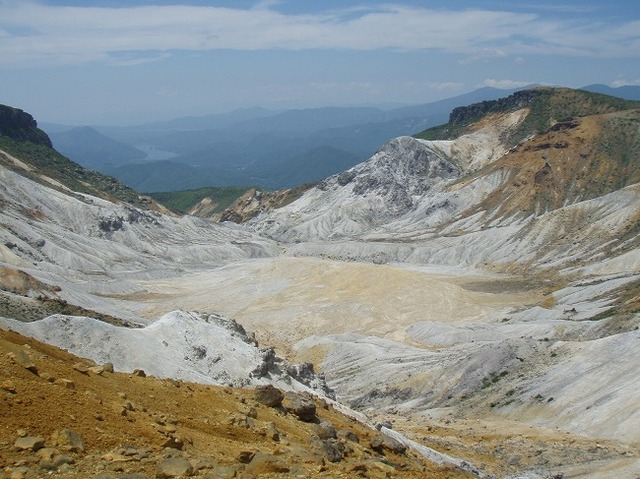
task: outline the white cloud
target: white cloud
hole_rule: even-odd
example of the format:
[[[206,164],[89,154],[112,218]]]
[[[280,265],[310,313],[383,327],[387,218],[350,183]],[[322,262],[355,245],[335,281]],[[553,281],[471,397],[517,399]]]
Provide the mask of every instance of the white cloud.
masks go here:
[[[524,87],[533,83],[534,82],[529,82],[517,81],[505,79],[501,80],[493,79],[486,79],[481,83],[480,87],[490,87],[500,89],[512,89]]]
[[[640,86],[640,79],[630,80],[623,79],[619,79],[612,82],[612,87],[616,88],[624,86]]]
[[[329,90],[350,91],[378,91],[381,89],[373,83],[368,81],[350,81],[348,82],[313,82],[308,85],[311,89],[325,91]]]
[[[456,91],[464,89],[466,85],[464,83],[451,81],[447,82],[422,82],[408,81],[403,83],[403,86],[405,90],[417,92],[426,90],[447,91]]]
[[[481,61],[497,58],[506,57],[507,53],[501,49],[493,48],[485,48],[483,49],[479,49],[473,52],[465,58],[459,61],[460,64],[465,65]]]
[[[115,8],[101,7],[69,7],[49,6],[30,1],[0,1],[0,65],[23,65],[49,63],[79,63],[90,61],[118,60],[118,53],[130,52],[129,61],[134,64],[136,56],[143,60],[157,58],[158,52],[179,51],[205,51],[219,49],[246,50],[285,49],[289,50],[326,49],[375,50],[382,49],[418,50],[433,49],[466,56],[463,63],[510,55],[539,54],[556,54],[629,57],[640,56],[637,33],[640,23],[633,22],[612,26],[547,20],[536,14],[481,10],[433,10],[403,6],[384,5],[367,8],[336,10],[324,13],[290,15],[271,9],[278,2],[268,0],[251,9],[180,5]]]

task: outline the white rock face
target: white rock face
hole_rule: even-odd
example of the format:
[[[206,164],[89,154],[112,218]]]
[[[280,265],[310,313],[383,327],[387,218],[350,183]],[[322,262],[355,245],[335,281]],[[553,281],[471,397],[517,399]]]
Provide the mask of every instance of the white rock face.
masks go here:
[[[163,316],[145,328],[133,329],[114,326],[90,318],[55,315],[34,323],[25,323],[0,317],[0,326],[54,345],[100,364],[112,362],[116,371],[131,372],[141,368],[146,374],[162,378],[171,378],[207,384],[226,385],[241,387],[270,383],[284,389],[295,390],[309,390],[314,387],[320,394],[330,393],[321,380],[312,375],[295,378],[288,373],[295,370],[290,364],[276,357],[271,349],[259,349],[253,339],[234,321],[215,315],[174,311]]]
[[[42,185],[0,166],[0,225],[0,258],[7,264],[19,267],[40,280],[61,287],[60,297],[70,302],[105,313],[139,321],[126,309],[114,308],[114,302],[105,302],[103,295],[121,295],[140,291],[135,281],[142,278],[155,278],[178,274],[186,269],[212,268],[254,257],[265,257],[277,254],[276,244],[234,225],[214,224],[189,216],[179,218],[116,204],[97,198],[79,194],[67,194]]]
[[[499,203],[490,212],[479,208],[478,204],[511,177],[506,171],[489,169],[464,181],[458,181],[465,169],[469,172],[506,152],[498,147],[500,128],[473,133],[484,138],[471,153],[469,135],[452,142],[431,142],[404,137],[391,141],[369,160],[345,172],[328,179],[286,207],[257,217],[249,224],[254,230],[284,242],[289,253],[296,255],[319,255],[336,259],[381,262],[404,262],[416,264],[460,265],[467,267],[515,272],[554,270],[565,274],[578,270],[582,273],[636,274],[640,269],[640,235],[628,238],[629,225],[635,221],[640,197],[640,185],[632,185],[601,197],[572,204],[552,211],[516,216],[499,216]],[[473,154],[474,159],[464,159],[463,154]]]
[[[326,180],[291,205],[280,209],[269,215],[262,215],[252,222],[256,230],[270,235],[280,240],[319,240],[356,236],[392,220],[414,208],[415,198],[437,192],[443,185],[459,176],[459,168],[446,156],[447,146],[406,137],[400,137],[389,142],[368,161]]]

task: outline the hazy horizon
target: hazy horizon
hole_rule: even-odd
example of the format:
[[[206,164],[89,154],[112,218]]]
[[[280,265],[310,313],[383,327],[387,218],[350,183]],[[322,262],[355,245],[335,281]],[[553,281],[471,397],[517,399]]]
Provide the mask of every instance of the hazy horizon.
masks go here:
[[[189,0],[47,0],[27,1],[0,0],[0,102],[31,112],[39,121],[73,125],[128,125],[225,112],[256,106],[271,110],[346,106],[412,105],[427,103],[463,94],[485,86],[508,89],[538,84],[578,87],[599,83],[611,86],[640,85],[640,3],[565,0],[560,3],[547,3],[463,0],[456,2],[404,0],[371,4],[354,0],[316,2],[311,0],[221,1]]]

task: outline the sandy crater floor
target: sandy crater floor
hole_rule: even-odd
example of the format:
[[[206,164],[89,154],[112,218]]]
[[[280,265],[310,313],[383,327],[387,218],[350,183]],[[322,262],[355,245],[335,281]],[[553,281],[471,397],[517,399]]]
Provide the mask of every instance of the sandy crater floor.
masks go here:
[[[445,268],[427,268],[342,262],[311,258],[278,257],[235,264],[211,271],[141,283],[148,292],[130,297],[147,305],[141,314],[151,319],[171,310],[180,309],[216,312],[233,318],[255,333],[262,344],[274,347],[285,354],[291,354],[291,345],[310,336],[354,332],[402,342],[411,342],[405,330],[419,321],[454,323],[481,322],[513,308],[537,303],[545,298],[539,285],[515,280],[505,284],[505,277],[451,271]]]
[[[538,281],[443,268],[341,262],[314,258],[277,257],[234,264],[213,270],[191,273],[172,278],[141,282],[145,292],[123,298],[143,304],[138,314],[151,320],[169,311],[179,309],[219,313],[235,319],[249,331],[255,332],[261,346],[275,347],[278,353],[294,361],[311,361],[321,370],[324,359],[331,354],[331,340],[323,344],[323,338],[343,334],[352,334],[392,341],[400,345],[432,351],[438,347],[420,342],[409,336],[408,329],[417,323],[426,322],[464,328],[498,323],[512,311],[548,302],[549,285]],[[628,477],[635,479],[640,472],[640,449],[638,445],[585,437],[553,427],[533,426],[525,417],[521,422],[495,414],[480,419],[476,411],[469,415],[449,409],[414,412],[391,409],[368,414],[375,420],[392,420],[397,428],[421,443],[472,462],[485,472],[501,477],[525,470],[562,471],[565,477],[617,478]],[[295,347],[310,337],[320,338],[315,347]]]

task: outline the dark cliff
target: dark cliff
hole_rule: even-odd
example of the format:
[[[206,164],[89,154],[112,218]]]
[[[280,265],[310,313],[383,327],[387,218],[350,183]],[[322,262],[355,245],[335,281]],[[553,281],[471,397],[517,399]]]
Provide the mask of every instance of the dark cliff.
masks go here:
[[[36,120],[29,114],[22,110],[4,105],[0,105],[0,136],[6,136],[17,142],[28,142],[49,147],[52,147],[52,143],[46,133],[38,128]]]

